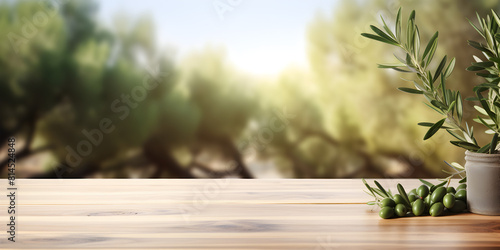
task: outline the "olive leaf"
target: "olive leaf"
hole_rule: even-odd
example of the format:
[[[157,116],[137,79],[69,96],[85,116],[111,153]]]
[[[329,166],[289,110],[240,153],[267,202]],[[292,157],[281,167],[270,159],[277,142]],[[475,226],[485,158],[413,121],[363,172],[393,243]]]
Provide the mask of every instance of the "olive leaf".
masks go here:
[[[432,125],[425,135],[424,138],[424,140],[426,140],[432,137],[442,126],[446,119],[447,118],[444,118],[442,119],[436,123]]]
[[[400,7],[397,14],[395,26],[396,39],[399,40],[401,35],[401,7]]]
[[[367,33],[362,33],[361,35],[368,38],[382,42],[387,43],[393,45],[397,45],[397,43],[392,40],[393,39],[389,40],[379,36],[374,35]]]
[[[400,87],[397,89],[403,92],[414,94],[423,94],[424,92],[420,90],[409,88],[404,87]]]
[[[440,76],[441,72],[446,64],[447,58],[447,56],[444,56],[435,72],[434,77],[432,82],[435,82],[439,76]]]
[[[372,189],[365,180],[363,177],[362,181],[367,188],[371,193],[374,198],[377,198],[373,190]]]
[[[402,197],[405,203],[405,206],[410,207],[411,207],[411,203],[403,186],[399,183],[398,182],[397,187],[399,193]]]
[[[495,153],[497,144],[498,144],[498,133],[495,133],[493,137],[492,142],[490,144],[491,146],[490,150],[490,154],[491,154]]]
[[[374,181],[374,182],[378,188],[379,188],[382,193],[384,193],[388,198],[389,196],[389,195],[381,185],[375,180]]]
[[[437,47],[438,42],[437,37],[438,39],[439,32],[436,32],[431,38],[425,49],[423,54],[422,59],[423,60],[428,56],[426,63],[427,66],[432,59],[434,55],[434,53]]]
[[[450,76],[453,71],[455,66],[456,60],[454,57],[450,62],[446,70],[445,71],[445,78],[448,78]]]
[[[453,177],[457,175],[462,178],[463,178],[462,173],[465,173],[465,169],[457,163],[455,162],[451,163],[451,164],[445,161],[444,160],[445,164],[446,164],[456,172],[445,172],[451,175],[446,179],[451,179]]]
[[[477,151],[481,148],[480,147],[472,143],[471,143],[464,141],[451,141],[452,144],[456,146],[461,147],[468,150],[476,152]]]
[[[417,124],[420,126],[429,127],[431,127],[435,124],[434,123],[428,122],[421,122]],[[442,129],[450,129],[450,127],[444,126],[439,127]]]
[[[459,91],[457,91],[457,96],[456,94],[455,100],[457,101],[456,105],[457,115],[458,121],[460,122],[462,121],[463,113],[463,108],[462,97]]]
[[[429,187],[433,186],[435,185],[425,180],[421,179],[418,180],[420,181],[425,185]]]
[[[488,144],[480,148],[477,152],[478,153],[485,153],[489,151],[491,146],[491,143],[488,143]]]

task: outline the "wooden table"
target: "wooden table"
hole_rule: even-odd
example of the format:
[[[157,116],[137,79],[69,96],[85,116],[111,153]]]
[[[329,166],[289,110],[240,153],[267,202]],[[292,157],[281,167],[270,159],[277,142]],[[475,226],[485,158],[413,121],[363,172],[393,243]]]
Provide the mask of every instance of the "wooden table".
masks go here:
[[[411,217],[385,220],[378,218],[378,209],[365,204],[371,197],[362,192],[364,187],[360,179],[319,179],[315,180],[305,179],[250,180],[234,179],[67,179],[48,179],[44,180],[20,179],[16,184],[16,243],[7,242],[6,225],[9,219],[7,215],[7,180],[0,187],[3,191],[0,214],[2,229],[0,249],[207,249],[315,249],[388,247],[392,248],[411,247],[415,248],[456,247],[468,248],[481,246],[488,247],[500,246],[500,216],[495,217],[466,214],[437,217]],[[401,182],[408,190],[421,184],[416,180],[380,179],[380,183],[394,190],[397,183]]]

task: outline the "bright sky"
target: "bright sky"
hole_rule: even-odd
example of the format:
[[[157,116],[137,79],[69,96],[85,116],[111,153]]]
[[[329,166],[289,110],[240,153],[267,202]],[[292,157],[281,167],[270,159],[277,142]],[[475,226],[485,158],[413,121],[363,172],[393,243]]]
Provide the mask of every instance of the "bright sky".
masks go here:
[[[173,45],[181,56],[194,49],[201,48],[207,44],[220,45],[224,46],[230,61],[238,68],[243,71],[260,75],[275,75],[288,66],[295,65],[306,67],[307,63],[306,36],[306,28],[317,12],[331,13],[338,0],[192,0],[100,0],[100,17],[108,23],[117,12],[124,12],[135,17],[145,13],[153,17],[157,29],[158,41],[161,46]],[[218,11],[214,5],[220,6]]]

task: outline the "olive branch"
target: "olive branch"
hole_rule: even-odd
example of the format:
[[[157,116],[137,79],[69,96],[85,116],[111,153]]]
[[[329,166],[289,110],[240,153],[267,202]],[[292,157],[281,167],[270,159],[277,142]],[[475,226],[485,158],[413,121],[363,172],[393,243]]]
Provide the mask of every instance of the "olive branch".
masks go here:
[[[482,71],[476,74],[483,77],[488,82],[475,86],[473,90],[477,96],[466,100],[479,102],[481,106],[473,106],[483,117],[479,116],[473,120],[489,128],[486,132],[493,135],[491,142],[481,148],[474,137],[473,127],[468,125],[466,121],[463,126],[463,104],[462,97],[459,91],[454,91],[447,88],[446,81],[453,72],[455,65],[455,58],[451,59],[447,65],[447,55],[441,59],[434,70],[428,69],[433,62],[438,42],[438,32],[433,34],[422,53],[419,29],[415,22],[415,11],[411,12],[406,24],[406,30],[402,31],[401,7],[397,14],[394,32],[388,27],[382,16],[383,30],[371,25],[374,34],[363,33],[362,36],[398,47],[405,54],[404,58],[394,54],[399,63],[393,64],[379,64],[379,68],[391,69],[405,73],[416,74],[418,81],[412,80],[414,88],[400,87],[399,90],[407,93],[423,95],[427,101],[426,105],[444,117],[435,123],[427,122],[421,122],[417,125],[430,127],[422,139],[426,140],[430,138],[441,129],[445,130],[457,140],[449,141],[454,145],[470,151],[481,153],[496,153],[496,148],[498,144],[498,139],[500,119],[500,105],[499,94],[500,72],[499,67],[500,63],[499,50],[500,34],[498,34],[500,23],[500,17],[492,10],[492,18],[488,15],[485,20],[478,17],[480,28],[469,21],[474,28],[485,38],[487,44],[469,41],[471,46],[481,51],[486,60],[474,56],[475,62],[466,70],[473,71]],[[488,90],[488,94],[485,98],[482,93]]]

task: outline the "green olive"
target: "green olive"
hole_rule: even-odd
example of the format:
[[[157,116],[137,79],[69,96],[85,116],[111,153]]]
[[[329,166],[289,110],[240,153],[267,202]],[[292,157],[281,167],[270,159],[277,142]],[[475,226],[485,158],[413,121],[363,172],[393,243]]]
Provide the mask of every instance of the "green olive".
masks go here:
[[[394,215],[394,208],[390,207],[383,207],[379,212],[379,216],[384,219],[388,219],[393,217]]]
[[[455,197],[457,200],[461,200],[465,202],[466,202],[467,198],[466,197],[467,194],[465,189],[461,189],[457,190],[457,191],[455,195]]]
[[[425,185],[421,185],[417,190],[418,197],[419,196],[423,198],[426,198],[424,197],[428,196],[429,192],[429,188]]]
[[[380,207],[395,207],[396,205],[395,201],[390,198],[384,198],[380,203]]]
[[[396,204],[405,204],[403,197],[399,194],[395,194],[393,197]]]
[[[445,187],[439,187],[432,193],[431,198],[431,203],[434,203],[441,202],[443,198],[447,192],[447,191]]]
[[[419,216],[422,215],[425,209],[425,206],[423,200],[419,199],[418,199],[413,203],[412,210],[412,211],[415,216]]]
[[[410,202],[412,203],[413,202],[418,199],[416,195],[412,194],[411,193],[408,197]]]
[[[457,190],[457,191],[462,189],[466,190],[467,186],[465,183],[460,185],[459,185],[456,190]]]
[[[408,194],[408,196],[412,194],[416,196],[417,196],[417,192],[416,189],[412,189]]]
[[[451,209],[455,204],[455,196],[453,194],[449,193],[445,195],[443,199],[443,203],[446,208]]]
[[[453,187],[448,187],[447,189],[447,193],[450,193],[455,194],[456,192],[455,188]]]
[[[431,203],[431,195],[429,195],[425,197],[424,201],[428,204],[430,205]]]
[[[464,211],[467,207],[466,202],[465,202],[461,200],[456,200],[454,206],[449,210],[454,213],[458,213]]]
[[[405,205],[401,204],[397,204],[395,207],[395,214],[400,217],[401,217],[406,215],[408,211]]]
[[[444,206],[443,203],[439,202],[437,202],[433,205],[432,205],[429,211],[430,215],[435,217],[441,215],[444,210]]]

